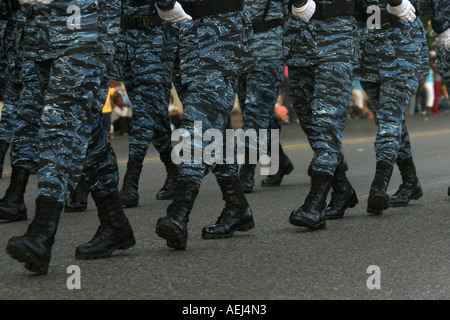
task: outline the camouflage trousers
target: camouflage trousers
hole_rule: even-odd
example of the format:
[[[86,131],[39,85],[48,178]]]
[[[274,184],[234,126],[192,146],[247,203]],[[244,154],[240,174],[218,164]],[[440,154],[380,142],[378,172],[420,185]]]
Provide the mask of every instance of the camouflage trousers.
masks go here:
[[[2,110],[1,116],[0,127],[0,140],[5,141],[11,143],[15,129],[17,128],[16,119],[20,97],[22,89],[22,83],[19,75],[20,71],[21,63],[16,63],[13,68],[8,68],[8,73],[5,78],[7,79],[4,90],[4,106]]]
[[[439,74],[443,77],[445,85],[450,91],[450,48],[444,48],[440,46],[439,46],[437,50],[436,63],[438,70]]]
[[[239,79],[239,88],[238,97],[244,123],[243,127],[244,133],[249,129],[259,130],[260,129],[279,129],[278,119],[274,116],[274,110],[280,91],[283,80],[283,74],[284,66],[282,60],[272,60],[270,61],[260,61],[255,69],[249,73],[241,75]],[[250,149],[252,145],[246,140],[246,149]]]
[[[237,82],[237,77],[233,76],[226,76],[218,72],[212,72],[208,75],[199,75],[182,84],[179,77],[176,77],[176,81],[175,86],[184,108],[183,121],[180,129],[188,132],[191,137],[191,150],[200,150],[204,151],[210,142],[201,140],[195,140],[194,135],[201,135],[203,138],[204,132],[210,129],[217,129],[223,137],[223,150],[226,150],[226,129],[231,129],[230,113],[233,108],[236,96]],[[179,180],[188,180],[195,183],[199,188],[204,177],[211,171],[215,174],[216,178],[222,178],[238,176],[238,169],[236,158],[232,160],[227,160],[224,153],[223,163],[195,163],[194,152],[191,152],[192,157],[190,163],[182,162],[179,166]],[[201,122],[201,132],[196,133],[195,122]],[[226,162],[233,162],[233,164],[226,164]]]
[[[66,203],[70,194],[76,187],[83,172],[89,185],[92,196],[102,197],[114,192],[118,192],[118,167],[115,154],[105,134],[102,124],[101,111],[109,90],[109,81],[106,64],[109,60],[109,55],[93,52],[90,47],[79,47],[67,50],[64,55],[50,60],[36,62],[37,72],[43,96],[42,127],[40,142],[40,159],[38,177],[38,195],[46,196],[54,198],[61,202]]]
[[[407,79],[392,78],[394,79],[385,78],[382,82],[371,82],[361,81],[362,86],[371,101],[370,105],[375,117],[375,122],[378,128],[375,144],[376,162],[385,161],[393,165],[397,162],[407,158],[411,157],[411,147],[409,135],[406,125],[405,116],[405,109],[413,95],[418,90],[419,80],[415,78]]]
[[[21,167],[29,170],[33,170],[39,166],[39,133],[41,125],[41,120],[43,100],[35,63],[34,61],[23,61],[22,66],[21,79],[23,84],[16,118],[16,129],[12,138],[11,151],[11,167]]]
[[[335,169],[342,160],[342,135],[347,122],[348,104],[351,98],[353,70],[353,64],[346,62],[324,62],[317,65],[305,67],[289,67],[290,87],[291,98],[302,128],[314,153],[313,166],[313,171],[319,171],[334,175]]]
[[[163,48],[163,39],[161,27],[154,27],[147,30],[129,30],[123,33],[123,40],[120,44],[116,56],[116,60],[119,64],[125,85],[133,105],[133,110],[129,140],[129,157],[143,161],[151,142],[160,153],[164,153],[172,150],[170,121],[168,113],[169,98],[172,86],[170,64],[162,62]]]

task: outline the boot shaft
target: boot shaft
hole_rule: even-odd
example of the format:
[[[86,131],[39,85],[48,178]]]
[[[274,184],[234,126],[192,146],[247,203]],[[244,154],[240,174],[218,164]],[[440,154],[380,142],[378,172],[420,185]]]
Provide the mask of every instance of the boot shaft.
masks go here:
[[[105,196],[98,196],[93,194],[92,196],[96,205],[101,226],[102,225],[107,225],[115,227],[118,227],[128,221],[123,210],[123,205],[118,191],[112,193]]]
[[[376,163],[376,167],[375,176],[371,186],[371,190],[387,190],[389,184],[393,169],[393,165],[385,161],[380,161]]]
[[[198,194],[199,190],[198,186],[195,183],[188,180],[179,180],[176,184],[175,194],[171,204],[167,207],[167,215],[180,221],[188,222],[188,217],[194,205],[195,200]]]
[[[223,195],[223,199],[228,206],[235,207],[247,207],[248,205],[240,180],[238,177],[231,177],[227,178],[222,178],[216,179],[219,185]]]
[[[398,167],[402,177],[402,183],[408,185],[413,185],[417,183],[418,177],[417,179],[416,169],[412,157],[404,159],[403,159],[397,162]]]
[[[20,167],[13,167],[11,177],[10,184],[6,191],[4,198],[1,200],[4,201],[9,202],[22,201],[26,190],[30,173],[30,170]]]
[[[31,236],[37,242],[43,243],[47,243],[51,246],[54,240],[54,236],[56,233],[58,226],[61,212],[62,212],[64,205],[62,202],[60,202],[55,198],[44,196],[40,196],[35,200],[36,207],[35,212],[35,216],[32,222],[27,229],[26,236]]]
[[[127,170],[124,177],[124,181],[123,185],[126,186],[131,186],[137,190],[138,186],[139,178],[143,167],[143,163],[139,160],[134,158],[130,158],[127,164]]]
[[[317,212],[321,212],[325,208],[327,196],[330,190],[333,180],[333,176],[327,173],[318,171],[313,171],[311,181],[311,188],[309,193],[305,200],[304,204],[302,207],[310,209]]]

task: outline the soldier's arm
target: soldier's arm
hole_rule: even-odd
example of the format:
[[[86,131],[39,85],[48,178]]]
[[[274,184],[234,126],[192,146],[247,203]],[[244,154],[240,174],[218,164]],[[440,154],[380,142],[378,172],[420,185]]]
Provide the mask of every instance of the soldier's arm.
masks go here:
[[[448,1],[438,0],[433,0],[433,14],[431,23],[434,31],[439,34],[439,45],[448,48],[450,47],[450,4]]]
[[[444,32],[450,28],[450,1],[434,0],[432,5],[433,9],[433,13],[431,22],[433,30],[437,33],[440,34]]]

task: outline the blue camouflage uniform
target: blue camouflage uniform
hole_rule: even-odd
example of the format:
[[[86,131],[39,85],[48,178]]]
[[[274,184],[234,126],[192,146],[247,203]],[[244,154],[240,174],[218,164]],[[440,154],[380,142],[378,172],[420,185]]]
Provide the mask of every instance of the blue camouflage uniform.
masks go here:
[[[123,211],[118,189],[118,167],[116,157],[103,129],[101,112],[108,93],[111,72],[113,68],[112,59],[120,26],[120,5],[119,1],[94,0],[56,0],[47,5],[36,5],[28,6],[27,19],[24,29],[23,54],[25,59],[34,63],[34,71],[30,72],[29,79],[38,79],[43,108],[41,121],[39,154],[38,191],[34,218],[23,236],[14,236],[7,242],[7,252],[12,258],[25,263],[26,268],[36,273],[47,274],[61,211],[84,173],[91,194],[97,207],[100,226],[91,241],[77,247],[75,257],[79,259],[94,259],[107,257],[116,249],[127,249],[135,244],[135,239],[129,222]]]
[[[122,200],[126,206],[137,206],[139,196],[137,192],[139,175],[142,169],[142,164],[149,146],[152,142],[159,153],[168,173],[165,185],[157,195],[158,200],[171,198],[173,182],[176,178],[176,167],[171,161],[171,153],[172,149],[170,119],[168,113],[168,106],[172,85],[172,73],[174,54],[172,45],[164,43],[163,28],[163,21],[157,13],[154,1],[140,0],[123,0],[120,39],[115,57],[121,76],[133,105],[133,111],[129,141],[129,159],[121,193]]]
[[[229,116],[235,100],[238,76],[248,72],[254,68],[255,62],[250,44],[252,33],[252,27],[247,15],[242,11],[232,11],[232,12],[209,15],[182,23],[169,25],[171,29],[166,34],[169,39],[167,43],[175,42],[178,62],[174,67],[174,84],[183,106],[183,120],[181,129],[193,134],[195,120],[202,122],[202,134],[209,129],[219,129],[225,138],[225,131],[230,125]],[[214,166],[214,173],[220,177],[237,176],[237,165],[214,165],[205,163],[197,164],[192,160],[190,164],[183,163],[179,165],[179,179],[193,179],[199,187],[203,178]],[[191,5],[196,3],[200,5],[209,1],[195,0],[180,1],[182,6],[187,8]],[[173,6],[174,1],[169,0],[165,1],[156,1],[161,9]],[[210,142],[204,141],[201,148],[202,151]],[[192,137],[192,147],[194,147],[194,141]]]
[[[257,66],[253,71],[240,76],[238,97],[244,123],[243,127],[244,133],[249,129],[279,129],[280,125],[273,112],[280,90],[283,81],[284,63],[283,34],[283,26],[287,13],[287,0],[246,0],[244,4],[244,9],[249,15],[252,22],[254,34],[253,48],[257,62]],[[245,164],[241,167],[240,176],[245,192],[251,192],[253,188],[253,176],[256,164],[251,164],[247,156]],[[253,149],[254,145],[245,140],[246,152],[258,152]]]
[[[355,1],[320,0],[315,2],[318,7],[316,15],[307,24],[291,15],[286,23],[284,40],[287,51],[287,60],[286,64],[289,68],[290,86],[292,101],[302,127],[314,152],[313,170],[333,175],[337,166],[341,161],[342,155],[342,134],[347,122],[347,107],[351,97],[353,75],[353,71],[358,61],[359,49],[358,30],[353,12],[340,14],[338,8],[346,7],[351,11]],[[324,17],[319,16],[320,6],[332,6],[330,12],[336,12],[336,16]],[[306,1],[296,1],[301,3]]]
[[[279,0],[270,0],[264,1],[246,0],[244,8],[251,17],[254,33],[253,49],[257,60],[257,67],[251,72],[241,75],[240,79],[238,96],[244,122],[243,129],[245,131],[249,129],[268,129],[273,117],[273,110],[279,94],[279,90],[283,81],[284,61],[283,40],[282,42],[283,30],[283,25],[287,12],[287,1]]]
[[[5,154],[11,142],[14,131],[17,127],[16,120],[20,93],[22,88],[22,83],[20,74],[22,65],[22,60],[19,55],[18,51],[21,40],[21,33],[24,15],[17,0],[4,0],[0,5],[0,101],[4,101],[4,106],[1,113],[0,130],[0,179]]]
[[[172,63],[168,54],[169,50],[164,51],[163,40],[163,23],[157,14],[154,1],[138,0],[123,0],[123,13],[120,40],[115,57],[115,61],[120,67],[123,81],[133,104],[133,111],[129,148],[129,158],[134,158],[143,161],[150,143],[154,144],[159,153],[170,152],[172,148],[170,136],[171,132],[168,114],[168,108],[171,86],[171,75]],[[145,24],[148,18],[148,24],[145,28]],[[126,21],[131,21],[127,26]]]
[[[41,158],[38,178],[39,194],[54,198],[64,203],[68,200],[69,192],[74,190],[81,176],[84,161],[93,162],[94,166],[89,168],[91,175],[88,179],[91,186],[91,192],[103,195],[110,193],[117,185],[118,179],[117,164],[114,153],[107,140],[96,136],[102,134],[98,128],[101,111],[109,86],[108,71],[111,67],[110,54],[114,53],[113,39],[119,32],[119,17],[118,4],[104,1],[97,3],[90,0],[81,0],[73,2],[60,0],[55,1],[48,6],[31,6],[29,15],[33,17],[26,26],[24,34],[26,45],[23,55],[28,59],[35,62],[37,75],[40,81],[40,86],[45,98],[42,116],[42,134],[40,144]],[[67,21],[72,13],[66,13],[69,4],[76,4],[81,10],[81,29],[70,30],[67,26]],[[71,72],[70,78],[62,76]]]
[[[380,6],[381,12],[381,29],[372,29],[364,28],[363,33],[363,50],[360,71],[361,85],[369,97],[371,107],[375,113],[375,122],[379,128],[375,142],[376,162],[384,161],[393,165],[397,161],[411,157],[411,149],[404,115],[405,109],[418,87],[420,79],[428,74],[428,48],[426,42],[424,26],[418,17],[412,24],[405,22],[393,15],[386,12],[388,0],[365,0],[366,6],[373,5]],[[424,9],[424,1],[410,1],[416,8],[416,14],[419,18]]]
[[[325,209],[327,196],[332,184],[334,175],[338,167],[343,163],[342,146],[342,134],[347,122],[348,104],[351,98],[353,74],[359,60],[359,43],[357,22],[355,18],[355,11],[356,3],[352,0],[317,0],[315,12],[308,22],[304,22],[292,14],[286,22],[284,40],[286,48],[287,65],[289,69],[290,89],[291,98],[302,129],[306,134],[314,155],[311,165],[311,188],[301,207],[291,213],[289,220],[292,225],[314,229],[325,229],[326,214]],[[289,3],[296,8],[308,5],[306,0],[294,0]],[[348,204],[354,205],[351,197]]]
[[[419,17],[431,8],[429,0],[414,0],[410,3],[415,7],[417,19],[411,23],[403,21],[398,17],[387,12],[388,4],[395,6],[401,4],[401,0],[364,0],[364,8],[373,5],[379,6],[381,15],[380,26],[376,28],[363,28],[362,33],[362,59],[359,71],[362,86],[369,97],[370,106],[374,113],[378,131],[375,141],[376,165],[375,176],[370,189],[367,211],[373,214],[380,214],[390,206],[405,206],[412,200],[419,199],[423,194],[412,156],[411,145],[405,119],[405,109],[418,88],[420,79],[425,77],[428,73],[429,55],[425,29]],[[402,178],[402,183],[396,193],[391,198],[387,193],[387,188],[391,177],[394,164],[398,165]]]
[[[226,129],[231,127],[230,114],[235,102],[239,75],[249,72],[256,66],[250,43],[253,33],[251,22],[243,8],[243,0],[185,0],[179,2],[184,10],[193,19],[178,23],[172,23],[167,29],[168,44],[172,38],[175,47],[174,84],[184,109],[183,119],[180,130],[190,137],[191,162],[183,161],[179,166],[179,173],[174,197],[167,209],[167,215],[159,219],[156,226],[156,232],[159,237],[166,239],[168,247],[180,250],[186,249],[188,218],[205,175],[212,170],[222,191],[225,206],[216,223],[203,229],[202,237],[206,239],[232,237],[235,231],[247,231],[254,227],[253,217],[239,181],[236,162],[219,164],[203,157],[199,163],[195,163],[196,154],[199,150],[204,151],[211,142],[197,139],[194,136],[202,136],[208,130],[213,129],[223,137],[224,151],[226,146]],[[172,0],[160,0],[156,2],[161,11],[174,12],[176,2]],[[201,129],[195,127],[195,122],[201,123]]]
[[[449,29],[450,27],[450,1],[432,0],[433,11],[433,15],[431,23],[434,31],[439,34]],[[437,50],[436,59],[436,63],[439,73],[443,78],[447,88],[450,88],[450,48],[446,48],[439,46]]]

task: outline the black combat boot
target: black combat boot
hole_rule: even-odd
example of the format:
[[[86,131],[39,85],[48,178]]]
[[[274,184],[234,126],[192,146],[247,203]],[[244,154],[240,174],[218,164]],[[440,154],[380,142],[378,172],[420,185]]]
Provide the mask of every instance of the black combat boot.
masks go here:
[[[82,175],[77,187],[72,194],[68,204],[65,207],[65,212],[78,212],[85,211],[87,208],[89,192],[89,186],[83,175]]]
[[[13,221],[27,220],[27,209],[24,200],[24,196],[30,173],[30,171],[24,168],[18,167],[13,167],[11,176],[10,185],[6,191],[5,195],[0,201],[0,219],[3,219]]]
[[[124,177],[124,181],[122,187],[120,191],[120,196],[122,200],[123,205],[127,207],[133,207],[137,206],[139,202],[138,185],[140,176],[143,166],[142,161],[132,158],[130,158],[127,164],[127,170]]]
[[[310,191],[303,205],[298,209],[292,212],[289,218],[290,223],[296,226],[306,227],[312,229],[324,229],[326,225],[326,217],[324,209],[325,209],[327,196],[330,189],[333,176],[324,172],[314,171],[312,175],[312,182]]]
[[[117,191],[107,196],[102,197],[92,196],[97,207],[100,224],[97,231],[93,237],[88,243],[80,245],[76,248],[75,259],[96,259],[109,257],[114,250],[124,250],[134,246],[136,242],[130,223],[123,210],[123,204]]]
[[[254,176],[255,172],[256,164],[250,164],[246,163],[241,165],[239,173],[239,176],[241,183],[242,188],[245,193],[251,193],[253,192],[254,182]]]
[[[404,206],[408,205],[410,200],[416,200],[422,197],[423,193],[421,185],[416,174],[416,169],[412,157],[397,162],[401,175],[402,179],[402,183],[397,191],[390,199],[390,206],[394,207],[399,206]]]
[[[223,178],[217,179],[222,192],[225,203],[225,206],[215,224],[203,228],[202,233],[202,239],[211,239],[228,238],[233,236],[235,231],[248,231],[255,227],[252,212],[247,201],[238,177],[232,177],[228,178]]]
[[[43,196],[39,196],[36,200],[36,207],[35,216],[32,222],[23,236],[15,236],[10,239],[6,248],[7,253],[14,259],[25,263],[25,268],[33,272],[41,274],[47,274],[49,264],[51,257],[51,251],[53,246],[61,212],[62,212],[64,205],[63,203],[54,198]]]
[[[171,158],[171,151],[160,154],[160,159],[164,164],[166,169],[167,175],[165,182],[163,186],[159,191],[156,196],[156,200],[163,200],[172,199],[175,191],[175,185],[178,174],[178,168],[173,162]]]
[[[358,202],[358,199],[355,191],[346,176],[345,169],[345,165],[341,162],[337,167],[333,178],[332,185],[331,199],[328,205],[325,209],[326,217],[328,219],[339,219],[343,217],[347,208],[351,208],[355,207]]]
[[[7,151],[10,145],[11,144],[3,140],[0,140],[0,179],[2,178],[4,161]]]
[[[390,198],[387,193],[387,189],[393,170],[393,166],[389,163],[385,161],[380,161],[376,163],[376,169],[375,176],[370,189],[368,200],[367,212],[373,214],[378,215],[382,214],[382,211],[389,208]]]
[[[168,207],[166,216],[159,218],[156,227],[156,234],[161,238],[166,239],[168,247],[180,250],[185,250],[188,236],[187,224],[189,220],[189,216],[199,191],[199,190],[195,183],[187,180],[178,180],[176,184],[176,190],[172,202]]]
[[[292,163],[285,153],[284,152],[282,147],[280,143],[279,148],[279,169],[277,173],[269,176],[262,181],[261,184],[262,187],[267,187],[280,186],[281,183],[284,176],[289,174],[293,171],[294,167]]]

